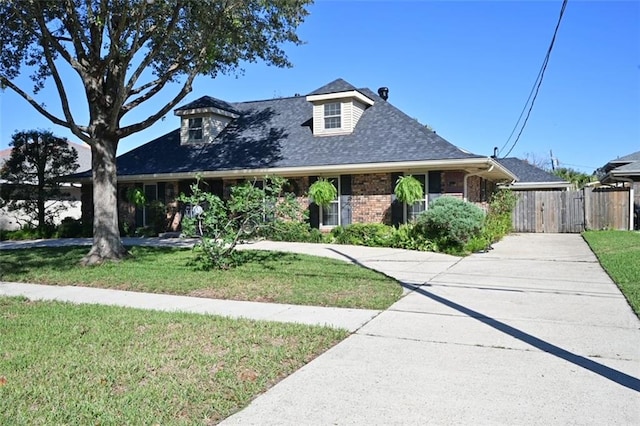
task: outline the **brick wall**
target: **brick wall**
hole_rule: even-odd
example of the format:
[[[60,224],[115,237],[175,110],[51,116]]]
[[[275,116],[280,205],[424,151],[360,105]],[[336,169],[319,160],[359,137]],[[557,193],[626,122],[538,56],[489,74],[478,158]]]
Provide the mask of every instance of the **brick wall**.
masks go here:
[[[392,182],[391,181],[391,174],[362,174],[362,175],[352,175],[352,195],[351,199],[352,211],[352,223],[389,223],[391,219],[390,214]]]

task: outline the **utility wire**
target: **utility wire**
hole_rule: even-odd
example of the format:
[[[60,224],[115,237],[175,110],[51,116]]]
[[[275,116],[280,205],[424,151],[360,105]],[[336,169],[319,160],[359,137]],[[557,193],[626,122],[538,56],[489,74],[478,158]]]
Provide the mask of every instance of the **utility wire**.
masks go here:
[[[516,138],[509,150],[502,158],[506,157],[510,154],[517,144],[529,119],[532,109],[540,89],[549,60],[556,38],[563,15],[565,11],[568,0],[563,0],[563,2],[559,16],[550,45],[548,49],[540,71],[536,80],[521,114],[511,134],[503,146],[500,151],[504,149],[509,142],[516,129],[528,104],[529,107],[522,125]],[[528,100],[531,100],[530,105]]]

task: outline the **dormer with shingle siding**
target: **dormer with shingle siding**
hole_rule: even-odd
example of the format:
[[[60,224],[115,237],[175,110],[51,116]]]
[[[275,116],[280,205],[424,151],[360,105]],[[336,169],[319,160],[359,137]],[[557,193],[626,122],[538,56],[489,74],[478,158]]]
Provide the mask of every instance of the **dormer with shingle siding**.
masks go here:
[[[181,143],[182,144],[212,143],[230,122],[239,116],[239,112],[229,104],[221,100],[209,96],[205,96],[175,110],[174,114],[181,117],[180,135]]]
[[[313,104],[313,132],[314,136],[326,136],[348,134],[352,133],[361,117],[366,109],[374,104],[373,100],[363,94],[354,87],[342,79],[338,79],[326,85],[307,95],[306,100]]]

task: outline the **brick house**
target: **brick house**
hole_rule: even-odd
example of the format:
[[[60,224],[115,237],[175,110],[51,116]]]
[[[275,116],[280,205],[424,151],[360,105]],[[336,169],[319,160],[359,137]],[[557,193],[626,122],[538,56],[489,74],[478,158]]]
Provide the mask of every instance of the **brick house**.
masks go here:
[[[180,128],[117,157],[120,222],[138,227],[148,224],[148,211],[137,209],[126,200],[128,188],[137,187],[144,191],[148,200],[158,200],[167,206],[167,231],[178,230],[186,208],[175,201],[179,193],[188,192],[196,172],[204,179],[211,191],[224,198],[230,187],[246,179],[259,179],[266,175],[279,175],[287,178],[300,203],[310,211],[311,226],[328,229],[341,224],[378,222],[397,224],[409,220],[427,207],[429,201],[443,195],[456,196],[478,204],[485,203],[497,184],[516,181],[518,177],[494,158],[472,154],[457,147],[424,126],[388,102],[388,89],[382,88],[376,93],[368,89],[358,89],[342,79],[338,79],[306,95],[257,101],[230,103],[206,96],[176,109],[174,113],[180,119]],[[409,173],[423,182],[424,198],[413,206],[404,205],[396,200],[393,191],[397,177]],[[309,186],[320,177],[330,179],[338,190],[338,197],[329,207],[321,209],[306,197]],[[92,213],[91,172],[76,175],[83,184],[83,217],[90,218]]]

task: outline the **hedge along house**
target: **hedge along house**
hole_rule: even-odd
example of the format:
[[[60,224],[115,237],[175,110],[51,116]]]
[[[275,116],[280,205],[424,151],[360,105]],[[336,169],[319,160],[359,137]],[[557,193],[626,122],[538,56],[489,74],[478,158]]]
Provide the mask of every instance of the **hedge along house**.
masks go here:
[[[516,176],[495,159],[470,153],[458,148],[387,102],[388,89],[380,88],[377,94],[368,89],[358,89],[342,79],[338,79],[306,95],[258,101],[231,103],[206,96],[174,110],[180,121],[180,128],[119,156],[117,160],[120,221],[136,227],[150,225],[148,208],[138,209],[129,202],[126,194],[129,188],[136,187],[145,192],[147,200],[158,200],[167,206],[166,231],[179,230],[182,217],[189,212],[189,206],[181,206],[176,200],[180,193],[187,193],[197,173],[201,176],[210,191],[224,198],[228,196],[230,187],[247,179],[259,179],[267,175],[279,175],[289,179],[290,189],[309,212],[312,226],[327,229],[338,225],[379,222],[397,224],[409,220],[427,207],[429,201],[442,195],[451,195],[477,203],[485,203],[497,183],[516,180]],[[406,206],[396,200],[393,191],[397,177],[410,173],[423,183],[424,199],[414,205]],[[338,189],[338,198],[328,207],[320,209],[306,197],[310,185],[320,177],[331,180]],[[83,216],[90,219],[93,209],[90,171],[75,176],[83,183]]]

